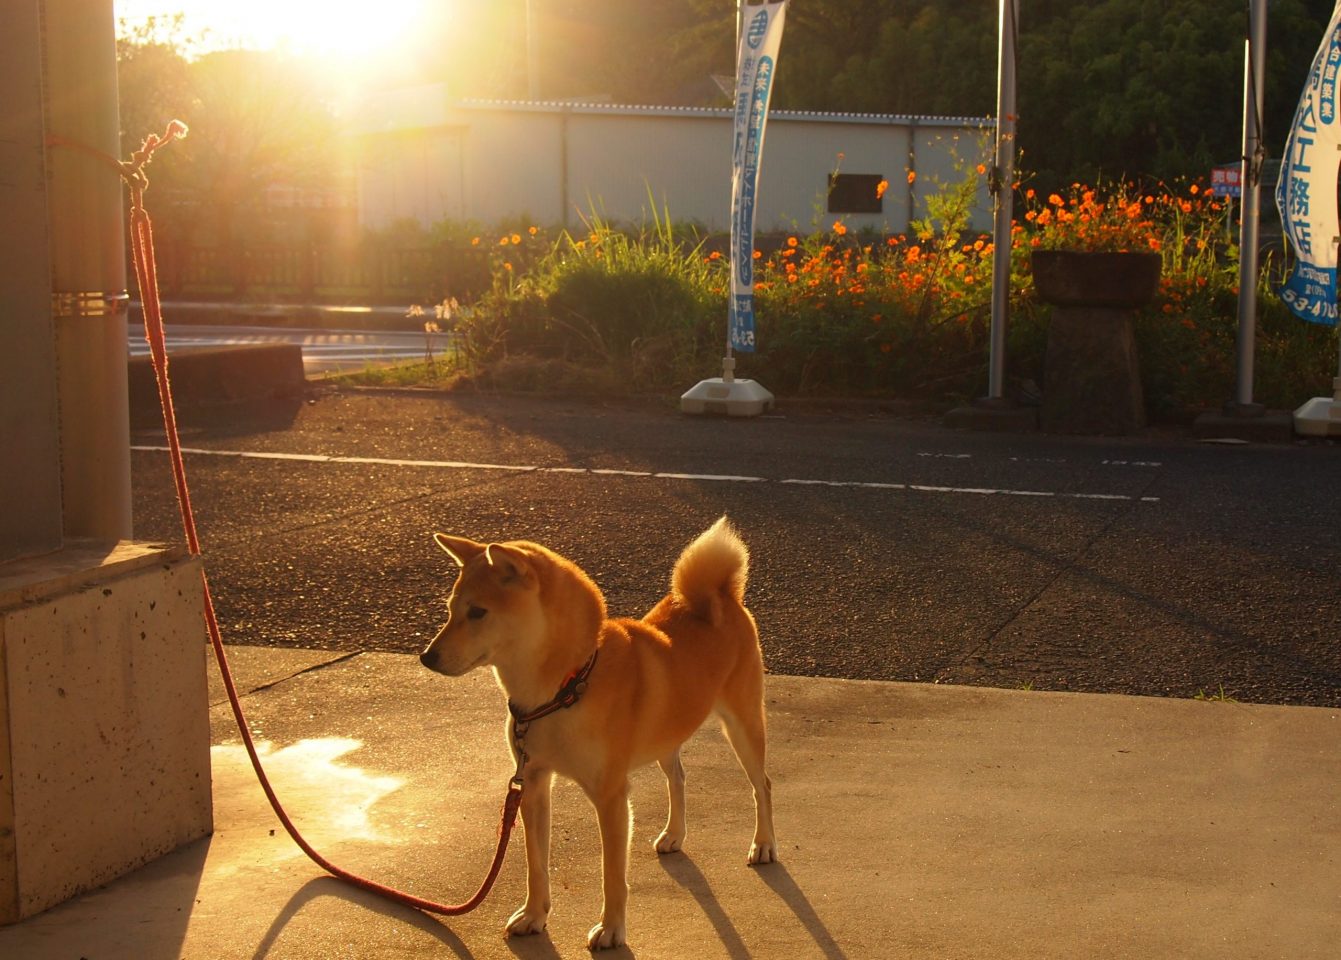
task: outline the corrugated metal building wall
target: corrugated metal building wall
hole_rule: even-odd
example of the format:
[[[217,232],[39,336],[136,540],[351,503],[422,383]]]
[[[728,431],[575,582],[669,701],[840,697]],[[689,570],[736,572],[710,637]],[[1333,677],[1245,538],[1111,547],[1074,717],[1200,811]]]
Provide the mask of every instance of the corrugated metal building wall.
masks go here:
[[[378,228],[406,218],[428,224],[443,219],[472,220],[487,224],[521,220],[541,225],[578,226],[591,210],[617,223],[637,223],[666,208],[674,221],[693,221],[716,231],[729,227],[732,115],[729,109],[652,107],[510,101],[448,101],[441,86],[407,90],[366,106],[360,125],[359,209],[362,225]],[[940,182],[958,181],[962,169],[987,161],[991,123],[982,119],[773,111],[767,128],[756,229],[805,231],[840,219],[849,227],[896,233],[906,231],[910,218],[924,214],[923,197]],[[864,188],[882,177],[891,184],[883,198],[863,213],[828,209],[828,178],[836,171]],[[984,184],[979,193],[972,226],[990,230],[990,205]]]

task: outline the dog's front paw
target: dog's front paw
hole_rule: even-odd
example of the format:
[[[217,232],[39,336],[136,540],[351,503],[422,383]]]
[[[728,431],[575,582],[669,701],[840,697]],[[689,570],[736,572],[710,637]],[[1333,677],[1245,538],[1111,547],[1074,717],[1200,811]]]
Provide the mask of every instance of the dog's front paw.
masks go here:
[[[547,922],[547,912],[533,909],[527,906],[523,906],[515,912],[506,925],[506,932],[508,936],[528,936],[541,933],[545,929]]]
[[[684,834],[673,834],[668,830],[662,832],[658,838],[654,841],[654,848],[658,854],[667,854],[681,851],[684,838]]]
[[[750,846],[747,863],[751,865],[761,865],[777,862],[776,842],[756,842]]]
[[[626,931],[623,923],[613,924],[602,922],[592,928],[588,935],[588,949],[593,950],[600,950],[624,946],[626,942]]]

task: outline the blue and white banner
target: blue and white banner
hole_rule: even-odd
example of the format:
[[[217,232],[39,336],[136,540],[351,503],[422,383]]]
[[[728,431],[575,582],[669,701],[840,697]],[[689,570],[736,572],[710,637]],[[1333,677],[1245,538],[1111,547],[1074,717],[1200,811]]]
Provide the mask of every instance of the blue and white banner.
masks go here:
[[[1330,24],[1316,55],[1298,106],[1285,151],[1275,197],[1285,233],[1298,259],[1280,291],[1281,298],[1298,317],[1311,322],[1335,325],[1338,317],[1337,296],[1338,237],[1341,232],[1337,207],[1337,177],[1341,154],[1341,121],[1337,114],[1338,75],[1341,70],[1341,0],[1337,2]]]
[[[732,223],[730,249],[731,268],[729,342],[732,348],[745,352],[755,351],[754,289],[753,280],[754,226],[759,170],[769,105],[788,0],[768,0],[758,6],[746,3],[737,56],[732,183]]]

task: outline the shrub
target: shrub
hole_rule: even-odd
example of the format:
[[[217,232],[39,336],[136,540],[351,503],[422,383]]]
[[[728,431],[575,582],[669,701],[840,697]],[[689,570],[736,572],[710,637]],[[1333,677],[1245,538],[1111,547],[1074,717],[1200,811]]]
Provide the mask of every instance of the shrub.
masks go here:
[[[986,173],[984,165],[965,163],[956,181],[938,186],[909,236],[857,237],[839,220],[805,235],[790,235],[756,254],[756,296],[760,325],[760,352],[739,357],[738,375],[757,377],[778,393],[867,395],[954,401],[984,393],[987,371],[993,246],[989,237],[967,233],[968,214]],[[632,389],[680,389],[719,370],[730,278],[720,239],[676,232],[665,215],[643,230],[621,230],[593,215],[581,233],[562,232],[552,241],[535,228],[504,236],[485,250],[491,285],[456,322],[460,354],[477,370],[525,355],[595,369]],[[1011,310],[1007,330],[1007,374],[1011,382],[1042,381],[1049,311],[1034,295],[1028,252],[1070,244],[1102,249],[1156,249],[1164,260],[1158,298],[1137,317],[1136,328],[1148,409],[1154,418],[1173,418],[1229,400],[1234,388],[1238,264],[1226,205],[1193,184],[1179,186],[1108,183],[1092,188],[1077,184],[1045,198],[1017,184],[1022,215],[1012,230]],[[1338,348],[1336,330],[1295,321],[1271,289],[1265,269],[1259,291],[1255,396],[1266,404],[1289,408],[1328,390]]]
[[[710,271],[700,255],[701,243],[689,248],[668,223],[659,217],[650,231],[623,232],[593,214],[582,236],[564,231],[524,274],[510,261],[501,262],[492,287],[479,302],[469,321],[458,327],[466,357],[483,365],[517,353],[604,367],[628,383],[654,387],[673,385],[699,368],[710,349],[712,322],[722,308],[711,292]]]

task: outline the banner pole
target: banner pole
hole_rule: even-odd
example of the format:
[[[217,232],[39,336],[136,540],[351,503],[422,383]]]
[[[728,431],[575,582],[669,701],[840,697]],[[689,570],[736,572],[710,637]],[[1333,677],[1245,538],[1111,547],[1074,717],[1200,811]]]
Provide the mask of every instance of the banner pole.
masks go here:
[[[1004,398],[1006,335],[1009,308],[1014,176],[1014,157],[1016,146],[1016,49],[1018,0],[999,0],[999,63],[995,153],[991,188],[994,195],[993,266],[992,282],[988,402],[1001,402]]]
[[[1266,29],[1266,0],[1249,0],[1249,33],[1245,43],[1243,145],[1241,173],[1239,290],[1237,320],[1236,397],[1229,406],[1232,412],[1246,416],[1260,415],[1266,408],[1253,402],[1255,335],[1259,265],[1258,236],[1261,168],[1266,153],[1261,139]]]
[[[755,416],[773,407],[773,394],[751,379],[735,379],[735,350],[750,354],[756,350],[754,299],[753,241],[759,176],[767,118],[788,0],[736,0],[736,80],[733,99],[731,202],[731,226],[728,265],[728,306],[725,354],[722,359],[722,377],[702,381],[681,396],[681,410],[687,413],[723,413],[733,416]]]
[[[725,353],[723,359],[723,369],[722,378],[724,383],[730,383],[734,381],[734,369],[735,365],[731,335],[731,317],[733,300],[729,299],[725,339]],[[734,70],[739,83],[740,71],[740,42],[743,24],[744,11],[743,6],[744,0],[735,0],[736,13],[735,26],[735,57]],[[728,297],[732,296],[728,288]],[[739,96],[738,89],[735,96]]]

